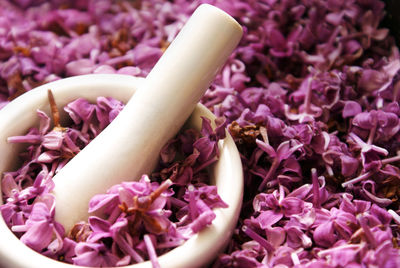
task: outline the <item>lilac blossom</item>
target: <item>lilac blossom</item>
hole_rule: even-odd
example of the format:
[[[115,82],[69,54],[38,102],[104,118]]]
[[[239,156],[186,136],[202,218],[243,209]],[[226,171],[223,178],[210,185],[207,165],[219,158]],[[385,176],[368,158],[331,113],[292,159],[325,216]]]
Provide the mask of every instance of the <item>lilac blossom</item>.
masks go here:
[[[96,103],[90,103],[84,99],[78,99],[67,104],[64,109],[70,117],[72,126],[62,127],[58,121],[57,111],[51,111],[55,127],[50,128],[51,120],[43,111],[38,111],[40,126],[31,128],[26,135],[10,137],[8,142],[29,144],[26,152],[20,153],[23,160],[22,166],[16,171],[6,172],[2,181],[2,188],[4,204],[0,208],[2,215],[10,229],[28,246],[46,256],[68,263],[84,266],[120,266],[150,260],[154,267],[158,267],[157,255],[161,255],[178,246],[212,223],[216,215],[213,208],[226,208],[227,204],[219,197],[216,186],[208,185],[210,181],[206,168],[219,158],[218,141],[225,137],[225,124],[223,119],[217,119],[215,129],[205,117],[201,131],[189,129],[181,133],[167,144],[175,144],[176,148],[169,148],[170,157],[162,157],[158,168],[150,177],[144,174],[139,181],[127,182],[112,186],[106,193],[93,196],[89,203],[89,213],[96,213],[97,216],[90,216],[87,222],[77,222],[69,233],[65,235],[63,226],[55,221],[54,217],[56,208],[55,200],[51,192],[54,186],[51,178],[55,173],[110,123],[124,107],[123,103],[111,98],[99,97]],[[169,174],[166,171],[179,162],[178,157],[183,159],[192,173],[185,183],[176,184],[170,179],[176,179],[173,173],[167,178],[160,178]],[[49,99],[51,108],[55,103],[50,92]]]
[[[49,195],[43,195],[38,198],[36,203],[32,206],[32,210],[24,225],[15,225],[10,228],[15,232],[24,232],[20,239],[24,243],[33,249],[40,252],[41,251],[48,247],[48,246],[53,239],[62,240],[62,236],[64,235],[64,229],[61,224],[54,221],[55,205],[55,201],[53,196]],[[62,242],[57,244],[62,245]]]
[[[400,267],[398,246],[400,242],[397,226],[400,222],[399,193],[400,89],[400,56],[392,34],[381,23],[385,15],[385,1],[375,0],[274,1],[177,0],[119,1],[48,1],[32,0],[0,1],[0,108],[19,95],[41,84],[68,76],[90,73],[118,73],[145,77],[197,6],[202,3],[212,4],[228,12],[244,27],[244,37],[201,101],[217,116],[226,118],[217,130],[209,128],[211,123],[204,121],[203,138],[191,131],[186,131],[163,148],[159,170],[153,175],[164,180],[170,179],[173,183],[159,198],[169,197],[169,201],[151,212],[163,227],[169,226],[169,242],[163,237],[155,244],[155,233],[146,235],[146,244],[126,237],[126,224],[132,216],[117,207],[123,203],[132,208],[132,185],[121,185],[93,198],[90,205],[92,212],[104,211],[106,219],[91,219],[95,233],[87,222],[77,224],[75,237],[85,244],[80,246],[77,261],[91,265],[125,265],[149,257],[157,267],[152,254],[152,243],[157,254],[182,243],[184,237],[175,234],[180,230],[189,235],[197,228],[207,225],[213,217],[211,200],[223,207],[224,203],[215,197],[215,188],[204,185],[206,175],[198,170],[214,162],[218,153],[217,139],[225,134],[224,129],[227,125],[241,155],[246,186],[241,214],[234,234],[225,252],[214,261],[214,267],[337,267]],[[50,117],[40,112],[40,129],[30,129],[26,136],[10,137],[9,142],[31,144],[22,158],[24,169],[6,174],[2,182],[4,204],[0,211],[8,226],[25,226],[34,204],[32,197],[48,193],[52,187],[49,178],[109,123],[123,107],[118,101],[102,97],[94,105],[80,99],[70,104],[67,111],[75,123],[82,124],[82,129],[50,130]],[[72,262],[72,241],[52,238],[49,248],[42,250],[45,255]],[[162,221],[170,211],[176,213],[178,222],[175,226]],[[28,175],[39,166],[45,171],[40,176],[32,177]],[[116,259],[107,254],[118,248],[124,253]],[[109,248],[105,242],[114,236],[118,242]],[[96,238],[99,246],[84,241],[90,236]],[[188,155],[184,160],[175,161],[181,154]],[[189,223],[197,215],[198,222]]]
[[[83,242],[78,244],[75,248],[76,257],[73,258],[74,264],[84,266],[95,266],[99,267],[110,266],[115,266],[118,261],[118,259],[115,255],[108,251],[105,245],[103,244],[91,243],[87,242]]]

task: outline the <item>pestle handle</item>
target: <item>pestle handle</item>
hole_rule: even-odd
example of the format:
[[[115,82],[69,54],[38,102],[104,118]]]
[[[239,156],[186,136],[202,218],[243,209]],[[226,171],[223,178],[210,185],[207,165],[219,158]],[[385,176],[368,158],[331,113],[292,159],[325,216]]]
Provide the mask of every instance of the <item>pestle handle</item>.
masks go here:
[[[66,165],[53,178],[55,185],[53,192],[56,198],[56,220],[64,225],[67,232],[80,220],[86,220],[88,216],[88,203],[93,196],[100,193],[105,193],[108,188],[125,180],[138,180],[142,174],[151,172],[155,166],[162,146],[177,133],[192,112],[195,106],[203,95],[220,69],[239,42],[242,35],[242,28],[233,18],[219,9],[210,5],[205,4],[198,7],[176,38],[171,44],[146,78],[143,84],[112,123]]]

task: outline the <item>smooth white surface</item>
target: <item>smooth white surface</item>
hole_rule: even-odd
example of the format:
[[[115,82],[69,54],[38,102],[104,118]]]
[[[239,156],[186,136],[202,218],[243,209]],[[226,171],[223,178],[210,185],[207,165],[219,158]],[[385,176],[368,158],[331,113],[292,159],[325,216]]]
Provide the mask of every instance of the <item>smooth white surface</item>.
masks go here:
[[[41,109],[49,113],[47,90],[51,88],[59,108],[79,97],[85,97],[92,101],[98,96],[110,96],[126,102],[143,82],[143,79],[124,75],[110,75],[98,74],[72,77],[47,84],[26,93],[15,100],[0,111],[0,173],[16,168],[17,154],[21,147],[6,142],[7,137],[15,135],[24,135],[30,126],[37,124],[38,120],[36,110]],[[243,177],[240,157],[232,138],[228,135],[220,145],[221,154],[218,162],[214,165],[213,174],[219,193],[224,201],[229,204],[229,208],[215,210],[217,216],[212,225],[204,230],[181,246],[159,257],[159,261],[162,267],[199,267],[211,261],[227,242],[237,221],[241,206],[243,189]],[[73,266],[52,260],[37,253],[27,247],[14,236],[5,224],[0,216],[0,267],[16,267],[65,268]],[[193,127],[200,128],[201,124],[200,115],[214,119],[212,113],[199,103],[188,121]],[[128,266],[133,268],[152,267],[150,262]]]
[[[88,203],[91,197],[124,180],[139,180],[142,174],[148,173],[153,169],[161,149],[167,141],[175,135],[187,119],[202,96],[239,41],[242,35],[242,29],[236,21],[224,12],[217,8],[210,5],[201,5],[194,13],[181,31],[146,78],[138,91],[115,120],[83,150],[76,156],[54,177],[55,187],[53,192],[56,198],[58,209],[56,215],[57,222],[62,222],[68,232],[77,221],[87,219]]]

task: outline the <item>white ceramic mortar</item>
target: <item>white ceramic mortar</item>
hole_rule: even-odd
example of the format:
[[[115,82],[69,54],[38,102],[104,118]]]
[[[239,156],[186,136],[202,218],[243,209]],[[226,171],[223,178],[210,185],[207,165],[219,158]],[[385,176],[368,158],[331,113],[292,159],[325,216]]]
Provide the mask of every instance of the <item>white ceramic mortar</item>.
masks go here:
[[[59,109],[74,99],[82,97],[94,102],[98,96],[109,96],[125,102],[128,101],[137,88],[142,84],[144,79],[125,75],[111,75],[97,74],[72,77],[53,82],[39,87],[28,92],[19,97],[5,107],[0,112],[0,172],[14,170],[18,164],[18,153],[23,146],[15,144],[8,144],[6,140],[9,136],[24,135],[29,128],[38,124],[37,109],[44,110],[48,115],[50,111],[47,96],[47,90],[51,88]],[[162,267],[198,267],[209,263],[224,247],[231,237],[232,231],[236,224],[241,206],[243,187],[243,177],[240,156],[232,139],[229,135],[219,143],[221,153],[218,162],[214,164],[211,172],[221,198],[230,206],[224,209],[215,209],[216,217],[211,226],[200,232],[182,245],[159,257],[159,262]],[[76,267],[47,258],[24,245],[7,227],[2,217],[0,217],[0,267],[52,267],[57,268]],[[212,120],[216,117],[202,105],[198,104],[186,123],[200,130],[201,124],[200,116],[205,116]],[[128,266],[134,268],[151,267],[150,261],[139,264]],[[61,117],[66,115],[62,112]]]

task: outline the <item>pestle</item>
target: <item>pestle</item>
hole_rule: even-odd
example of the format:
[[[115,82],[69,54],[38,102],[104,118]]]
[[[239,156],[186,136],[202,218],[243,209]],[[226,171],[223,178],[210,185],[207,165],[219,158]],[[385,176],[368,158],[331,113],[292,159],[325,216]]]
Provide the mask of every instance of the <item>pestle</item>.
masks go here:
[[[177,133],[192,112],[194,108],[209,86],[240,40],[242,33],[242,28],[233,18],[219,9],[210,5],[205,4],[197,8],[178,35],[165,52],[141,85],[115,120],[58,172],[53,178],[55,185],[53,190],[56,200],[56,220],[64,225],[67,232],[79,221],[88,219],[88,202],[94,195],[104,193],[113,185],[129,180],[139,180],[142,174],[149,173],[156,165],[161,148]]]

